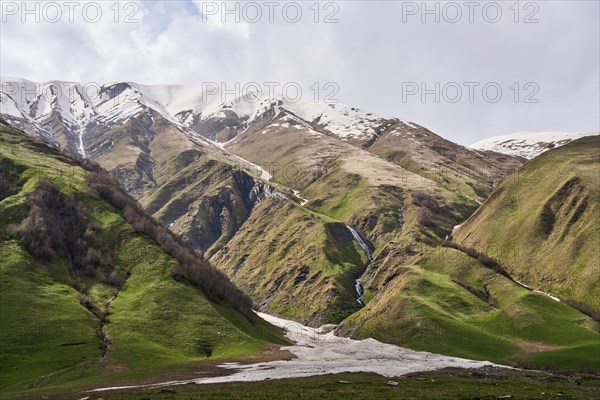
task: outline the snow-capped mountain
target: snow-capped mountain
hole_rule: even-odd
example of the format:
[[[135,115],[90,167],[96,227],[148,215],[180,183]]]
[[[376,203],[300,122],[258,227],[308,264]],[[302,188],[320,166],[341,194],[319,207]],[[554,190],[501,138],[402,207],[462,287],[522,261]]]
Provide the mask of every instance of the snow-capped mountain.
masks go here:
[[[183,130],[189,130],[216,142],[228,142],[266,114],[272,117],[284,111],[292,118],[312,129],[322,133],[334,135],[343,140],[364,143],[371,142],[399,119],[386,118],[339,103],[324,103],[302,98],[295,102],[281,95],[270,97],[264,92],[259,94],[250,92],[238,97],[216,91],[207,92],[201,87],[194,87],[167,85],[159,86],[140,85],[130,82],[122,82],[103,84],[83,84],[75,82],[55,81],[39,83],[20,78],[2,78],[0,92],[0,113],[8,122],[29,132],[44,136],[46,140],[56,142],[83,156],[87,155],[88,141],[86,137],[91,130],[106,129],[125,123],[131,118],[147,113],[152,119],[156,114]],[[407,130],[416,126],[406,121]]]
[[[512,134],[492,137],[484,139],[469,146],[470,148],[480,150],[487,150],[505,154],[523,157],[529,159],[533,158],[544,152],[564,145],[576,139],[587,136],[598,135],[598,133],[586,133],[578,132],[574,133],[560,132],[518,132]]]
[[[389,177],[378,169],[400,171],[402,185],[408,185],[408,173],[417,174],[411,185],[420,187],[425,182],[444,185],[449,191],[461,186],[463,195],[482,201],[496,183],[522,163],[522,159],[501,154],[470,149],[442,138],[424,127],[402,119],[384,117],[339,103],[314,102],[312,98],[289,99],[282,95],[269,96],[267,91],[246,93],[240,96],[200,87],[167,85],[157,86],[139,85],[132,82],[118,82],[103,84],[83,84],[75,82],[53,81],[41,83],[19,78],[2,78],[0,89],[0,116],[10,124],[76,155],[99,161],[119,175],[120,183],[136,197],[157,185],[153,174],[163,151],[171,145],[182,151],[194,149],[240,167],[259,178],[267,181],[274,176],[276,181],[293,180],[288,187],[297,190],[310,185],[315,174],[323,172],[323,167],[343,158],[352,173],[367,175],[382,183]],[[480,186],[463,186],[463,180],[477,180]],[[395,180],[387,180],[389,184],[401,184]],[[306,173],[297,173],[304,168]]]

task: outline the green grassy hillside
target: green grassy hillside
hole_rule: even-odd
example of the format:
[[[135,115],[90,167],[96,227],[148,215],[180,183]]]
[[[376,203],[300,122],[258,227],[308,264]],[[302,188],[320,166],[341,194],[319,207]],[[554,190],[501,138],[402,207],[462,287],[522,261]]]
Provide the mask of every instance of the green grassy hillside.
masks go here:
[[[483,359],[513,365],[563,369],[600,370],[600,345],[599,324],[589,317],[566,305],[539,294],[534,293],[458,250],[439,247],[428,253],[415,264],[398,267],[395,278],[374,294],[367,306],[344,321],[341,330],[359,337],[371,337],[411,348],[474,359]]]
[[[600,370],[600,336],[597,322],[600,272],[598,268],[600,237],[598,221],[598,187],[599,149],[598,136],[582,139],[537,157],[501,183],[491,196],[453,235],[464,248],[473,248],[480,253],[498,260],[509,276],[530,286],[560,296],[562,303],[528,289],[460,251],[449,248],[431,248],[431,243],[420,227],[417,237],[396,237],[381,247],[377,257],[362,277],[367,306],[342,322],[342,331],[360,337],[371,337],[409,347],[470,358],[494,360],[503,363],[547,368]],[[430,211],[431,223],[424,227],[435,233],[442,221],[433,219],[440,210],[447,211],[437,198],[421,193],[413,196],[412,201]],[[412,210],[407,206],[406,218],[410,224]]]
[[[564,298],[584,303],[596,311],[600,310],[600,222],[600,182],[599,178],[600,158],[600,136],[579,139],[559,148],[546,152],[530,161],[518,171],[504,180],[487,202],[462,225],[455,234],[456,240],[464,245],[475,248],[501,261],[515,278],[534,288],[549,292]]]
[[[284,339],[270,325],[258,318],[251,322],[227,302],[205,294],[186,274],[178,273],[178,262],[163,250],[160,245],[127,221],[123,213],[89,187],[86,178],[89,172],[50,147],[30,139],[1,123],[0,128],[0,276],[0,325],[2,329],[0,352],[0,395],[31,394],[60,390],[152,375],[183,367],[188,363],[211,359],[238,358],[258,353],[275,343],[284,343]],[[38,239],[35,244],[57,242],[60,246],[50,246],[55,255],[50,255],[28,243],[23,232],[27,230]],[[37,218],[34,199],[37,195],[40,204],[56,203],[54,215]],[[53,239],[54,231],[44,220],[58,223],[60,235]],[[77,239],[68,239],[73,231],[81,227],[83,233]],[[86,254],[75,254],[79,249],[86,249]]]

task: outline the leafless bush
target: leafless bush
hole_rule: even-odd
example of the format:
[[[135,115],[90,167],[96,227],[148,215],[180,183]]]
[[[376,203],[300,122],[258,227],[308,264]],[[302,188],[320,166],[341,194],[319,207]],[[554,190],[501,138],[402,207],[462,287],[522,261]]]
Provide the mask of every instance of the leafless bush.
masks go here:
[[[30,194],[27,203],[29,207],[29,216],[18,226],[13,229],[13,233],[19,237],[21,245],[27,249],[33,256],[48,261],[53,259],[62,249],[60,232],[56,220],[56,210],[58,207],[58,190],[46,180],[42,180],[35,191]]]
[[[425,207],[437,214],[443,211],[441,209],[432,197],[425,193],[421,191],[415,191],[411,193],[412,195],[413,201],[416,205]]]
[[[113,270],[108,276],[106,279],[107,283],[118,288],[122,287],[122,286],[126,280],[126,277],[123,276],[116,271]]]
[[[417,222],[421,225],[425,227],[434,227],[435,225],[431,219],[423,209],[418,210],[417,218]]]
[[[91,277],[95,275],[97,267],[101,265],[107,265],[110,261],[110,254],[102,249],[95,247],[95,234],[99,228],[98,224],[87,222],[82,204],[74,195],[68,196],[63,195],[53,184],[46,180],[41,180],[36,188],[29,196],[27,202],[29,209],[29,215],[21,224],[13,228],[13,232],[20,240],[21,245],[36,258],[49,261],[57,257],[67,257],[72,271],[79,271]]]
[[[0,157],[0,201],[19,192],[22,182],[22,180],[19,175],[25,168],[17,164],[10,159]]]
[[[600,310],[597,310],[585,303],[575,300],[567,298],[561,298],[560,300],[566,304],[582,313],[587,315],[596,321],[600,323]]]

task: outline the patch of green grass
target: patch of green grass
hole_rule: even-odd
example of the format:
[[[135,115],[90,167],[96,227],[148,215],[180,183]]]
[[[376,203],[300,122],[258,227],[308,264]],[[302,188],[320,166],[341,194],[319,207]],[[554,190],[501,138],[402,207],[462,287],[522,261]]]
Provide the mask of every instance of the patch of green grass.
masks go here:
[[[572,346],[568,346],[557,350],[553,350],[542,352],[529,356],[524,363],[527,367],[557,370],[582,370],[597,373],[600,369],[600,344],[597,338],[586,343],[584,342]]]
[[[582,376],[573,378],[544,374],[502,370],[488,371],[447,369],[440,371],[419,373],[397,378],[388,378],[373,374],[364,373],[328,375],[305,378],[258,382],[242,382],[222,384],[176,386],[165,389],[141,389],[125,391],[105,392],[94,394],[91,398],[101,397],[106,400],[138,400],[145,399],[162,400],[205,399],[209,400],[230,399],[266,400],[271,399],[369,399],[432,399],[496,399],[508,396],[513,399],[539,399],[554,398],[587,399],[592,398],[600,388],[598,378]],[[78,398],[84,394],[69,395],[50,397],[50,400]],[[397,386],[386,385],[389,380],[398,382]]]
[[[30,386],[43,383],[47,376],[100,355],[99,341],[95,329],[95,318],[79,304],[76,291],[71,287],[54,279],[48,269],[42,266],[28,254],[14,241],[5,241],[0,244],[2,257],[0,264],[0,325],[2,329],[0,364],[3,376],[0,382],[0,393],[16,388],[18,383],[28,381]],[[63,270],[67,265],[57,263],[54,267]]]
[[[341,170],[335,170],[335,172],[325,180],[314,183],[307,191],[309,198],[316,200],[311,207],[318,212],[343,221],[347,220],[355,213],[365,208],[370,201],[367,183],[358,176],[354,175],[350,175]]]
[[[377,294],[377,301],[371,301],[368,308],[361,310],[343,322],[342,327],[363,337],[371,337],[411,348],[472,359],[487,360],[510,365],[531,365],[579,370],[599,370],[600,339],[598,323],[573,308],[542,295],[534,293],[488,268],[465,254],[453,249],[438,248],[421,260],[418,265],[402,267],[395,286]]]

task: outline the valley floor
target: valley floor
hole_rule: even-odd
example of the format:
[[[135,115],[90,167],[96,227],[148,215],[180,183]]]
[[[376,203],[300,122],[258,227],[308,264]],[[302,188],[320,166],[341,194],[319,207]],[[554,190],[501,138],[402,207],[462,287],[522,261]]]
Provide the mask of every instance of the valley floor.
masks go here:
[[[140,389],[99,393],[75,393],[43,397],[49,400],[75,399],[134,400],[150,399],[154,400],[213,399],[265,400],[274,399],[434,399],[595,399],[600,391],[600,378],[582,375],[558,375],[541,372],[513,370],[494,367],[484,367],[479,369],[466,369],[450,368],[442,370],[410,374],[393,380],[398,386],[389,385],[390,378],[370,373],[350,373],[281,380],[268,380],[260,382],[240,382],[200,385],[190,384],[181,386],[152,389]]]
[[[254,359],[248,359],[243,363],[210,361],[197,365],[195,369],[179,375],[175,374],[138,381],[131,381],[127,384],[74,393],[49,395],[42,397],[49,400],[68,399],[110,400],[157,399],[311,399],[316,398],[339,399],[357,398],[364,399],[452,399],[456,398],[467,399],[589,399],[600,393],[600,377],[582,374],[556,374],[538,371],[519,370],[482,361],[475,361],[421,352],[379,342],[373,339],[357,340],[336,336],[332,330],[335,326],[327,325],[317,329],[304,326],[295,322],[260,313],[261,318],[282,329],[294,345],[271,350]]]
[[[383,343],[373,339],[357,340],[336,336],[333,331],[334,325],[328,325],[315,329],[296,322],[275,317],[264,313],[259,313],[260,317],[285,331],[286,336],[296,344],[281,348],[296,356],[292,359],[243,364],[232,362],[219,365],[221,369],[235,371],[230,374],[164,382],[147,385],[106,387],[95,390],[95,392],[104,392],[113,390],[155,388],[178,386],[189,384],[203,384],[258,381],[297,378],[343,373],[373,373],[387,377],[397,377],[411,373],[455,367],[460,368],[478,368],[495,365],[489,362],[470,360],[418,351]]]

